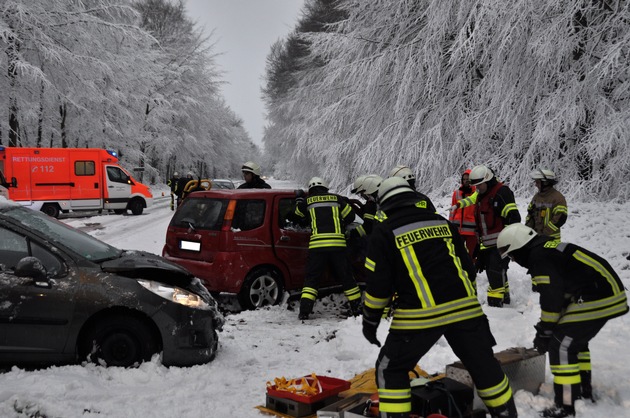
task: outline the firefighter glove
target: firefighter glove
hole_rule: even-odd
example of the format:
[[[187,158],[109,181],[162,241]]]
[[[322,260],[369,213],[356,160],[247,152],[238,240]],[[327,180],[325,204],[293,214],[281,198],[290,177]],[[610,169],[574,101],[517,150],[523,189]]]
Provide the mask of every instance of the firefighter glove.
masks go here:
[[[305,197],[305,193],[304,190],[300,189],[296,189],[298,190],[295,190],[295,194],[296,198],[303,198]]]
[[[479,251],[476,257],[475,264],[475,268],[478,273],[484,272],[483,271],[487,268],[486,264],[485,255],[483,251]]]
[[[367,341],[381,348],[381,342],[377,339],[376,334],[378,326],[378,321],[372,321],[364,316],[362,324],[363,324],[362,329],[363,334]]]
[[[534,348],[541,354],[545,354],[548,350],[549,345],[553,332],[549,327],[539,322],[535,327],[536,331],[536,335],[533,342]]]

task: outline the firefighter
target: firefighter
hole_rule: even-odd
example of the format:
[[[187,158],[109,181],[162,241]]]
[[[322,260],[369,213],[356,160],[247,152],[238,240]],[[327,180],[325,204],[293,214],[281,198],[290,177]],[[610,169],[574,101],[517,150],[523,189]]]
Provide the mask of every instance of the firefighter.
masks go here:
[[[181,205],[185,196],[185,190],[186,186],[190,181],[194,179],[194,175],[192,171],[188,171],[185,177],[180,177],[177,181],[175,191],[174,191],[177,198],[177,208]]]
[[[454,207],[455,209],[475,205],[475,221],[477,234],[479,239],[478,250],[476,250],[476,266],[478,272],[486,271],[488,281],[487,300],[488,306],[499,307],[510,303],[509,285],[507,274],[509,259],[502,259],[496,247],[496,241],[499,234],[505,225],[522,222],[516,205],[513,193],[509,188],[497,179],[491,169],[484,165],[479,165],[474,167],[469,175],[471,185],[476,187],[476,192],[470,196],[459,201]]]
[[[411,411],[411,393],[408,373],[443,335],[469,372],[481,398],[493,417],[518,417],[508,379],[493,354],[494,339],[472,283],[477,273],[455,226],[439,215],[424,207],[414,190],[403,179],[394,177],[383,180],[378,190],[379,203],[388,218],[376,224],[371,236],[366,263],[368,271],[363,311],[363,334],[370,343],[381,346],[376,334],[383,311],[394,294],[398,295],[397,304],[386,341],[377,358],[375,374],[378,391],[381,417],[396,418],[408,418]]]
[[[306,320],[312,312],[318,293],[318,286],[319,280],[329,266],[332,274],[342,283],[344,293],[349,302],[351,313],[356,316],[360,314],[361,292],[353,277],[350,262],[346,251],[345,226],[349,225],[355,218],[355,213],[345,199],[338,195],[330,193],[328,185],[324,180],[318,177],[313,177],[308,184],[309,197],[305,199],[302,190],[296,191],[296,205],[294,211],[296,217],[310,221],[311,231],[304,283],[300,300],[299,319]]]
[[[436,212],[436,208],[428,196],[425,195],[416,190],[416,186],[415,182],[416,178],[414,174],[408,166],[399,164],[392,169],[389,174],[389,177],[399,177],[405,179],[411,187],[421,199],[422,201],[426,202],[427,207],[434,212]]]
[[[261,171],[260,167],[257,163],[250,161],[246,161],[243,165],[241,169],[245,182],[238,186],[238,189],[269,189],[272,187],[261,178]]]
[[[361,207],[361,217],[363,221],[362,229],[365,235],[369,235],[373,227],[374,222],[376,222],[375,216],[377,211],[376,194],[377,194],[378,186],[383,180],[380,176],[373,174],[361,176],[356,179],[351,190],[352,193],[357,194],[365,200],[365,204]]]
[[[627,297],[621,279],[605,259],[577,245],[558,241],[551,237],[537,234],[531,227],[520,224],[506,226],[498,237],[498,247],[502,257],[508,257],[527,269],[540,295],[541,315],[539,322],[535,325],[536,333],[533,346],[542,354],[549,352],[550,369],[554,377],[555,406],[542,412],[542,416],[555,418],[575,415],[574,401],[580,398],[593,400],[589,341],[596,336],[609,319],[628,313]]]
[[[546,169],[536,169],[531,173],[531,177],[535,182],[536,187],[538,191],[534,196],[528,207],[528,211],[525,224],[533,229],[539,234],[547,235],[559,241],[561,237],[560,229],[566,221],[568,212],[567,203],[565,198],[561,192],[554,188],[557,181],[554,171]]]
[[[469,177],[471,170],[467,168],[461,176],[461,184],[459,188],[453,192],[452,199],[452,204],[454,208],[449,214],[449,220],[457,225],[460,234],[464,240],[470,256],[474,259],[474,252],[478,242],[476,233],[474,207],[473,205],[458,209],[457,202],[465,198],[472,196],[475,192],[476,188],[470,185],[470,179]]]
[[[167,184],[170,188],[170,208],[172,211],[175,210],[175,192],[179,178],[179,174],[176,170],[172,177],[168,180]]]

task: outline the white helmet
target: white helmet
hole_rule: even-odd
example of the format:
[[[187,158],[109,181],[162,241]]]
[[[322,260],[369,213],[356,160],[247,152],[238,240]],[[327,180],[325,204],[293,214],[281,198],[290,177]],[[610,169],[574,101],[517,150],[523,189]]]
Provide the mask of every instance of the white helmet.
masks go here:
[[[322,187],[328,190],[329,187],[327,182],[321,178],[319,177],[314,177],[309,180],[308,185],[308,189],[310,189],[316,187]]]
[[[176,170],[173,174],[174,177],[179,177],[179,174]]]
[[[487,166],[483,165],[474,166],[469,175],[470,185],[476,186],[482,183],[488,182],[494,177],[494,173]]]
[[[537,234],[533,229],[520,223],[514,223],[506,226],[500,233],[497,240],[497,246],[502,258],[506,257],[512,252],[522,248],[534,238]]]
[[[248,162],[244,163],[241,169],[242,172],[250,172],[257,176],[261,176],[261,170],[259,165],[254,162],[250,161],[246,161]]]
[[[351,189],[351,193],[353,193],[357,194],[362,192],[363,190],[363,183],[366,177],[369,177],[366,175],[361,175],[355,180],[353,184],[353,188]]]
[[[367,195],[372,195],[378,191],[379,187],[383,180],[380,176],[376,175],[368,175],[365,179],[363,183],[363,193]]]
[[[531,178],[534,180],[553,181],[557,180],[556,179],[555,173],[553,171],[546,169],[538,168],[540,169],[535,169],[531,174]]]
[[[388,199],[396,195],[403,193],[414,192],[414,191],[406,180],[400,177],[389,177],[381,182],[378,188],[378,199],[380,204],[381,204]]]
[[[404,179],[408,181],[411,180],[415,180],[415,176],[414,174],[408,166],[404,165],[398,165],[392,169],[389,174],[389,177],[399,177]]]

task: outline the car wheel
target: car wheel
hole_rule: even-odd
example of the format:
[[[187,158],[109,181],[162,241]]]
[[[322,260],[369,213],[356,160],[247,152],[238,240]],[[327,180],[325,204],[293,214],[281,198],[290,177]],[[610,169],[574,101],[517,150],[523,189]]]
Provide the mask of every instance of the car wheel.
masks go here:
[[[128,205],[128,207],[131,211],[133,215],[141,215],[143,212],[144,207],[143,202],[139,199],[133,199]]]
[[[283,291],[283,286],[278,273],[270,269],[265,268],[252,271],[247,277],[238,295],[239,303],[243,309],[255,309],[267,305],[274,305],[279,303],[281,299]]]
[[[41,211],[47,215],[54,218],[58,218],[59,216],[60,210],[58,205],[53,203],[47,203],[42,206]]]
[[[151,359],[152,355],[159,351],[158,344],[147,325],[139,319],[131,316],[116,315],[102,320],[95,324],[87,334],[84,341],[81,355],[87,357],[88,361],[109,366],[129,367]]]

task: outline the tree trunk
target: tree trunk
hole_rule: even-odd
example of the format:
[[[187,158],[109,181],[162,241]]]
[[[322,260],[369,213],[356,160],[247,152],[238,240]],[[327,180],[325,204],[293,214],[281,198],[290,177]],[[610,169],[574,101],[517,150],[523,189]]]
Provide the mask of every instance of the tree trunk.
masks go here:
[[[67,139],[66,124],[67,108],[65,103],[62,103],[59,108],[60,114],[60,124],[61,144],[61,148],[68,148]]]

